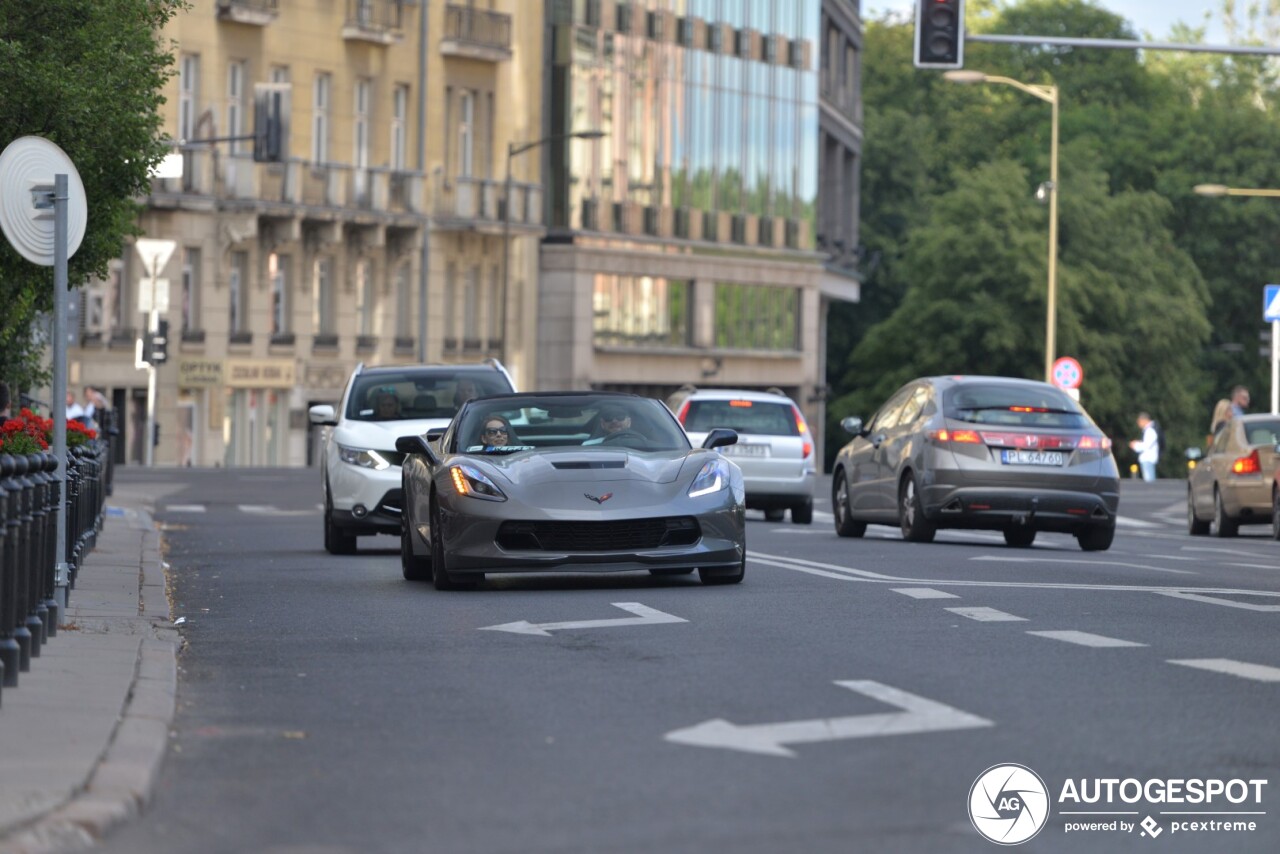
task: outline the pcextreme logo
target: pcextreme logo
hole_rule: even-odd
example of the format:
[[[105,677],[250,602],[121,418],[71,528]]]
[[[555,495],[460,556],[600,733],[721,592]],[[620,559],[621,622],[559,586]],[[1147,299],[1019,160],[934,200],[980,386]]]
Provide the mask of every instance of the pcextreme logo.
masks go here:
[[[969,799],[969,813],[971,821],[980,834],[990,841],[1003,845],[1016,845],[1030,840],[1041,831],[1049,817],[1049,799],[1047,787],[1037,773],[1022,765],[1007,763],[992,766],[978,776],[971,787]]]

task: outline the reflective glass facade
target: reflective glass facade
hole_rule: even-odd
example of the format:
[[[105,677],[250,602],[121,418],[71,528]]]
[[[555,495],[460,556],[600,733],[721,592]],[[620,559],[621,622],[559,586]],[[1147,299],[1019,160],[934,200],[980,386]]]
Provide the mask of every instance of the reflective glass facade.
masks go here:
[[[552,227],[626,231],[621,207],[688,210],[676,223],[713,221],[703,213],[786,221],[785,246],[812,249],[817,192],[820,0],[646,0],[627,4],[598,0],[553,0],[550,6],[553,35],[549,136],[601,129],[607,136],[597,141],[570,139],[551,143],[549,197]],[[753,243],[735,231],[726,235],[706,226],[689,235],[678,223],[674,235]],[[761,237],[763,245],[785,245]],[[659,232],[646,220],[645,231]]]
[[[672,347],[688,346],[691,315],[690,282],[645,276],[623,276],[599,273],[595,277],[593,300],[593,341],[599,346]]]

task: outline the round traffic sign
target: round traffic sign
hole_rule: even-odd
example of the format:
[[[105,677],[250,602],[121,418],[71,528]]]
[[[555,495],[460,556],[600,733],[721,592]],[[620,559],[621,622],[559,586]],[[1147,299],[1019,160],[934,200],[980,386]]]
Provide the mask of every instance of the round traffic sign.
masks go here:
[[[55,262],[55,219],[51,208],[46,216],[36,205],[36,189],[53,190],[55,174],[67,174],[67,257],[75,254],[85,234],[87,222],[87,206],[86,195],[80,176],[69,156],[52,141],[36,136],[23,136],[9,143],[0,154],[0,229],[17,252],[32,263],[42,266],[53,266]]]
[[[1081,386],[1083,378],[1083,368],[1076,359],[1069,357],[1060,357],[1052,365],[1052,381],[1054,385],[1062,389],[1075,389]]]

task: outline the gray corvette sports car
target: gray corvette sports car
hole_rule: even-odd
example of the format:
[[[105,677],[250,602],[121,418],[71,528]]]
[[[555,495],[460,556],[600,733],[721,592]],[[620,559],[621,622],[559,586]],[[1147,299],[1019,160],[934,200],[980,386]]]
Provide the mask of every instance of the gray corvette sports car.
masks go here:
[[[713,430],[700,448],[693,448],[681,426],[660,402],[634,395],[600,392],[506,394],[477,398],[463,405],[443,435],[401,436],[395,448],[406,455],[402,467],[403,506],[400,559],[406,580],[432,580],[438,590],[482,581],[487,573],[648,571],[659,575],[698,572],[703,584],[740,583],[745,569],[745,490],[740,469],[713,449],[738,441],[735,431]]]

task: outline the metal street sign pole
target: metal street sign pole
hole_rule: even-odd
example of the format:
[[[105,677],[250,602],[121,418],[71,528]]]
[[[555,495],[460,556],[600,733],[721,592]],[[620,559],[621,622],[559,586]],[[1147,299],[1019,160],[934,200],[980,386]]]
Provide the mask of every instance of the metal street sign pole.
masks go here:
[[[146,412],[146,434],[144,438],[145,458],[145,465],[149,468],[153,466],[154,458],[154,439],[157,386],[157,370],[155,364],[150,361],[151,355],[144,352],[144,358],[148,358],[148,382]],[[158,314],[156,296],[159,258],[155,257],[151,266],[150,275],[151,305],[148,315],[148,331],[153,337],[158,330]]]
[[[1271,414],[1280,414],[1280,320],[1273,320],[1271,326]]]
[[[57,464],[56,479],[61,486],[56,515],[55,599],[59,613],[65,613],[69,580],[69,567],[66,561],[67,527],[67,476],[66,396],[67,376],[66,353],[66,303],[68,283],[68,212],[69,194],[67,173],[57,173],[54,179],[54,287],[53,362],[54,370],[51,413],[53,424],[53,449]],[[57,614],[51,614],[51,625],[57,626]]]

